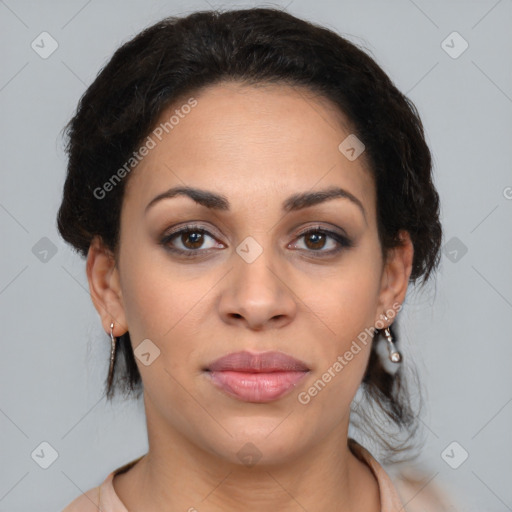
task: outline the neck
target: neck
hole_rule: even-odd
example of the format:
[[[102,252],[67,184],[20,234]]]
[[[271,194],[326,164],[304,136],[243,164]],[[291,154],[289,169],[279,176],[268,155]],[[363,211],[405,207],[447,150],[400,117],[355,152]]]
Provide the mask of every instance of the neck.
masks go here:
[[[148,425],[149,451],[132,469],[114,478],[114,489],[129,511],[152,510],[156,512],[207,510],[211,512],[278,510],[285,512],[304,510],[311,512],[352,512],[363,510],[370,512],[380,512],[380,502],[378,484],[369,467],[352,454],[347,443],[348,420],[344,426],[335,429],[319,443],[292,457],[276,457],[273,461],[263,464],[254,458],[255,465],[247,465],[248,458],[231,461],[203,448],[178,431],[162,424],[153,416]]]

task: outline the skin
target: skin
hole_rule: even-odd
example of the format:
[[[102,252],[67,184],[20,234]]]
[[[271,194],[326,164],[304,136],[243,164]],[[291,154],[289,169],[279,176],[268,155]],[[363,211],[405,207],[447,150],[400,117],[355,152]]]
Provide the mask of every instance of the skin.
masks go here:
[[[129,177],[122,208],[120,246],[116,261],[96,238],[90,246],[87,267],[91,296],[107,334],[113,320],[115,337],[129,330],[134,350],[144,339],[151,339],[161,353],[148,367],[136,359],[142,379],[150,451],[131,470],[114,478],[114,489],[130,512],[146,510],[258,511],[265,510],[324,512],[380,511],[378,483],[368,467],[356,458],[347,447],[350,405],[363,377],[370,353],[370,342],[306,405],[299,403],[297,394],[308,389],[349,348],[360,332],[372,326],[397,303],[403,304],[412,267],[413,247],[407,232],[401,232],[403,244],[382,258],[377,229],[375,186],[363,155],[350,162],[337,147],[351,133],[348,121],[326,101],[302,89],[281,85],[250,86],[224,82],[193,94],[199,103],[152,149]],[[280,350],[307,363],[312,372],[291,392],[279,400],[264,404],[240,401],[213,387],[201,369],[220,356],[243,349],[255,351]],[[361,200],[366,215],[347,198],[332,199],[296,212],[283,212],[280,204],[292,194],[331,187],[340,186]],[[146,205],[157,195],[180,184],[222,193],[231,203],[231,211],[213,211],[184,196],[162,200],[145,212]],[[204,251],[202,256],[187,258],[169,252],[159,243],[170,228],[196,222],[210,233],[201,244],[183,234],[168,243],[184,250]],[[325,229],[344,230],[355,245],[323,256],[340,245],[330,237],[322,244],[308,236],[299,237],[301,229],[318,225]],[[249,235],[264,249],[261,255],[250,265],[236,253],[236,247]],[[243,464],[236,454],[249,441],[257,447],[262,457],[252,468]],[[168,120],[176,105],[161,117]]]

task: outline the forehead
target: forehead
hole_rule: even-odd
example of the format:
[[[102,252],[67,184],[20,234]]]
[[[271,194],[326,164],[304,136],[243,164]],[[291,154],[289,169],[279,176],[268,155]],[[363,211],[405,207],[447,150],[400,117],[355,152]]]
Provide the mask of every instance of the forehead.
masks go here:
[[[125,194],[125,200],[142,206],[164,190],[177,185],[197,186],[218,192],[230,198],[230,202],[241,207],[250,199],[266,205],[273,197],[286,197],[299,191],[310,191],[334,185],[347,189],[364,203],[367,211],[373,216],[375,197],[374,185],[364,154],[351,162],[338,146],[352,133],[349,121],[332,103],[304,88],[273,84],[245,85],[227,82],[207,87],[190,96],[184,96],[164,112],[149,135],[153,147],[132,172]]]

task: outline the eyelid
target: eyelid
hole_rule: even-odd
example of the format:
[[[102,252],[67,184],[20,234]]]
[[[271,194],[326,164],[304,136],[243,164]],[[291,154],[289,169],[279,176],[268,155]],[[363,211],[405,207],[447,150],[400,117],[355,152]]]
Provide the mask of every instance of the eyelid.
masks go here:
[[[307,234],[316,232],[325,234],[329,238],[335,241],[338,245],[337,249],[325,250],[316,250],[318,251],[311,250],[306,252],[316,255],[334,255],[344,250],[351,248],[355,246],[353,239],[346,234],[345,230],[326,228],[321,225],[313,225],[305,228],[298,233],[294,239],[293,244]]]
[[[198,224],[204,221],[190,221],[188,222],[182,223],[174,226],[168,230],[165,230],[161,237],[169,237],[183,231],[191,231],[195,230],[203,232],[207,234],[215,236],[217,238],[221,238],[221,236],[215,228],[209,226]]]
[[[349,236],[346,231],[342,228],[338,226],[328,222],[324,222],[321,224],[318,222],[307,226],[300,230],[297,236],[300,236],[312,230],[327,231],[331,231],[339,235],[344,237],[349,238]]]
[[[334,255],[345,249],[353,247],[354,243],[345,230],[328,222],[322,224],[318,223],[306,226],[299,231],[287,247],[291,244],[295,244],[297,240],[312,232],[319,232],[324,234],[336,242],[338,246],[336,249],[326,250],[317,250],[297,249],[299,250],[318,255],[318,257],[323,257],[320,255]],[[160,244],[169,251],[183,255],[192,256],[194,255],[201,256],[217,249],[212,248],[202,249],[201,248],[188,250],[178,249],[170,245],[171,239],[182,233],[191,232],[199,232],[216,240],[222,245],[225,246],[223,242],[218,240],[218,236],[210,231],[217,231],[214,229],[209,228],[192,221],[191,222],[174,226],[170,231],[166,231],[160,238]],[[332,228],[324,226],[326,224],[332,226]]]
[[[222,237],[215,234],[215,230],[205,226],[193,223],[186,223],[182,225],[175,226],[169,231],[165,231],[163,235],[160,238],[163,243],[169,243],[170,239],[174,237],[183,233],[190,232],[199,232],[205,235],[210,237],[223,245],[226,245],[218,239]],[[204,248],[201,252],[205,252]],[[197,250],[198,253],[201,250]],[[194,252],[192,251],[186,251],[189,252]]]
[[[203,232],[210,235],[214,235],[217,238],[223,238],[218,234],[216,229],[204,226],[195,222],[204,222],[202,221],[190,221],[182,224],[178,224],[168,231],[166,229],[161,237],[169,237],[182,231],[195,230]],[[312,230],[327,231],[333,231],[340,236],[350,239],[350,237],[344,229],[338,226],[328,222],[324,222],[321,224],[319,222],[305,226],[295,235],[298,237],[308,233]],[[297,228],[292,228],[287,235],[291,235],[295,230]],[[325,225],[332,226],[326,229]]]

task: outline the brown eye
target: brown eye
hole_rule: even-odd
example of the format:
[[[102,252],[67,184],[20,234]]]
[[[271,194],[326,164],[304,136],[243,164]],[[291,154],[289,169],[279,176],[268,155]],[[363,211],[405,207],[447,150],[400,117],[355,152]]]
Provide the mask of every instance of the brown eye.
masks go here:
[[[294,244],[294,247],[307,252],[312,253],[316,256],[331,256],[343,250],[354,246],[354,243],[348,238],[346,236],[339,233],[324,229],[320,227],[314,227],[300,233],[296,240],[304,239],[303,243],[304,247],[300,247],[300,244]]]
[[[305,242],[308,248],[315,250],[322,249],[325,244],[327,238],[325,234],[317,231],[307,233],[305,236]]]
[[[207,231],[201,227],[190,225],[166,235],[162,238],[160,243],[166,250],[180,255],[189,256],[198,256],[208,252],[216,246],[216,239]]]
[[[204,242],[204,232],[196,231],[188,231],[180,233],[180,240],[185,247],[189,249],[199,249]]]

